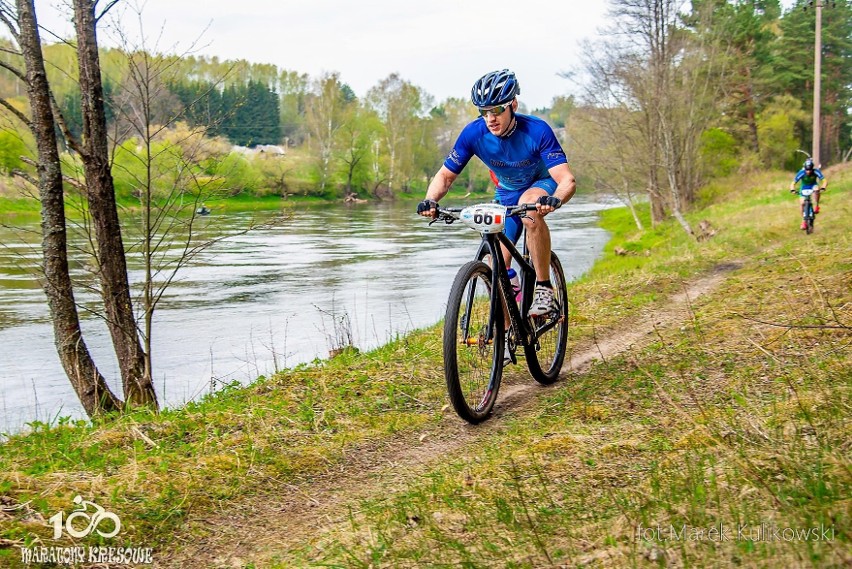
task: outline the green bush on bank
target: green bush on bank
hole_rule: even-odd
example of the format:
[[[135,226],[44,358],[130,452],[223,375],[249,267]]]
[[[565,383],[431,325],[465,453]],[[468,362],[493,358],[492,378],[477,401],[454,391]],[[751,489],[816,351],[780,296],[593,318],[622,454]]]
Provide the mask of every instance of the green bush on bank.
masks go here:
[[[265,153],[247,149],[236,150],[221,138],[206,136],[180,123],[173,128],[165,131],[147,145],[137,138],[128,139],[114,149],[112,170],[117,201],[122,207],[136,209],[149,195],[154,204],[161,204],[180,196],[187,212],[193,211],[192,204],[216,202],[225,210],[236,210],[240,204],[257,200],[272,205],[271,197],[313,201],[341,201],[351,192],[357,198],[366,200],[421,199],[428,185],[426,176],[398,181],[392,191],[387,185],[387,180],[366,180],[363,176],[353,179],[351,188],[347,188],[345,172],[334,171],[322,188],[315,158],[305,147],[287,148],[285,154]],[[23,182],[6,177],[0,162],[0,214],[29,212],[38,213],[39,207],[36,188],[24,189]],[[76,155],[62,154],[63,167],[65,174],[82,180],[82,164]],[[492,192],[493,188],[488,180],[471,178],[469,187],[463,188],[464,180],[459,180],[459,192],[465,189],[474,193]],[[69,197],[78,191],[68,186],[68,215],[73,215],[79,199]]]

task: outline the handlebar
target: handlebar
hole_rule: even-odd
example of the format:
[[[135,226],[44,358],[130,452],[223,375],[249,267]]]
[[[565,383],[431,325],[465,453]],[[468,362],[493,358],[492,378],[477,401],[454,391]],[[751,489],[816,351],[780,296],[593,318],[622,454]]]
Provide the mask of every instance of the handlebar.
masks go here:
[[[463,207],[443,207],[439,206],[436,208],[437,216],[430,221],[430,225],[438,221],[443,221],[448,225],[459,219]],[[511,216],[517,215],[523,217],[527,211],[534,211],[538,208],[535,203],[529,204],[519,204],[512,206],[507,206],[506,215]]]

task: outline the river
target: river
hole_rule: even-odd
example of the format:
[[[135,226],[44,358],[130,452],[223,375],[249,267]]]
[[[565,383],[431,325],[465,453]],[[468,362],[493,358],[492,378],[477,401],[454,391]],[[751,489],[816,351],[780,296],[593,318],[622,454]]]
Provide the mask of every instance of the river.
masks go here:
[[[248,222],[272,215],[243,213],[199,217],[205,237],[222,238],[179,272],[155,313],[152,351],[155,383],[162,405],[178,406],[232,382],[246,383],[279,369],[325,357],[347,335],[360,350],[373,348],[407,332],[435,323],[442,318],[447,294],[457,268],[474,254],[480,237],[462,225],[429,224],[414,214],[412,204],[365,204],[352,206],[336,205],[296,206],[292,218],[281,225],[243,232]],[[32,269],[41,254],[38,222],[0,221],[0,256],[0,432],[16,432],[31,421],[53,422],[62,417],[81,418],[85,415],[58,361],[45,298]],[[569,281],[588,271],[609,237],[596,223],[598,211],[614,204],[578,196],[548,219],[554,249],[560,256]],[[98,366],[116,393],[121,393],[118,368],[104,323],[98,318],[81,311],[85,338]],[[138,283],[143,275],[137,259],[128,257],[131,283]],[[96,298],[83,294],[77,298],[84,306],[97,307]],[[72,263],[72,274],[83,279],[85,263]]]

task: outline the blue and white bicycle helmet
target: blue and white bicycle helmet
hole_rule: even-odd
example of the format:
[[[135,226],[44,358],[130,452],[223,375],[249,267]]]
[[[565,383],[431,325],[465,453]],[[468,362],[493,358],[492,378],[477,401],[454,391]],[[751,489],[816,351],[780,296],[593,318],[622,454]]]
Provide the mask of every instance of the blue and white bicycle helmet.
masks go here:
[[[490,72],[479,79],[474,85],[471,91],[471,101],[477,107],[488,107],[500,105],[512,101],[520,92],[520,87],[514,73],[506,69]]]
[[[809,159],[806,159],[803,165],[803,169],[808,170],[810,170],[814,169],[814,163],[812,159],[808,158]]]

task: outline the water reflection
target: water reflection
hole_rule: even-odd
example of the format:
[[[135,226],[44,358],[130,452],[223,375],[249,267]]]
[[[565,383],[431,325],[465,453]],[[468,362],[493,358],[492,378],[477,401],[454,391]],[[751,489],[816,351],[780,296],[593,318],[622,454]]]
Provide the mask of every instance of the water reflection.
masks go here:
[[[361,349],[373,348],[400,334],[437,322],[443,315],[446,296],[457,268],[474,254],[479,236],[460,225],[428,224],[413,214],[410,207],[393,204],[370,204],[355,206],[298,206],[287,224],[241,233],[253,215],[204,216],[195,228],[206,239],[225,237],[183,269],[167,290],[156,312],[153,343],[156,388],[164,405],[179,405],[230,381],[246,382],[279,369],[326,356],[336,342],[333,315],[349,315],[353,342]],[[40,238],[36,222],[21,232],[0,228],[0,420],[0,430],[13,431],[29,420],[84,415],[55,354],[46,302],[34,274],[38,266]],[[553,232],[553,248],[559,253],[569,280],[590,268],[608,237],[596,224],[597,211],[612,204],[593,203],[579,196],[548,220]],[[111,352],[108,332],[101,321],[82,312],[85,338],[98,366],[119,393],[117,362]],[[144,271],[137,258],[128,259],[131,282],[140,283]],[[77,259],[72,270],[76,279],[90,279],[86,259]],[[91,293],[80,292],[77,301],[95,310],[98,302]]]

